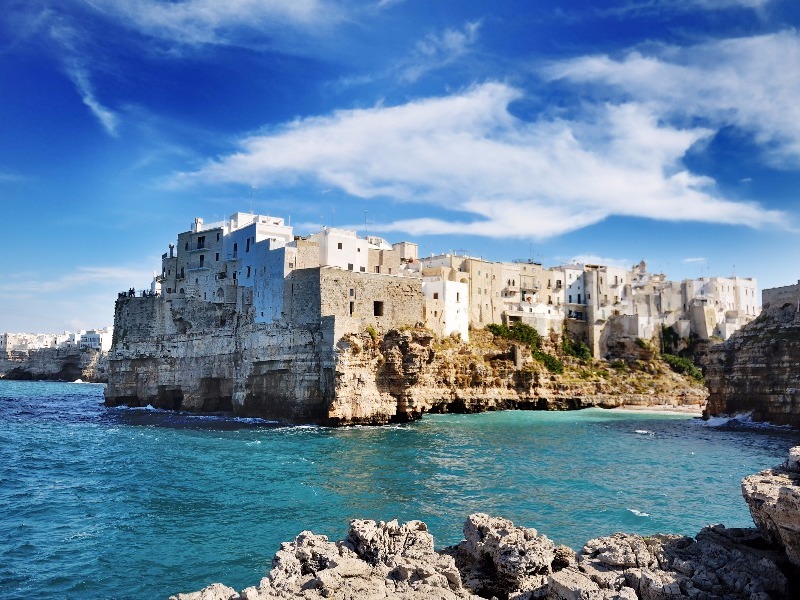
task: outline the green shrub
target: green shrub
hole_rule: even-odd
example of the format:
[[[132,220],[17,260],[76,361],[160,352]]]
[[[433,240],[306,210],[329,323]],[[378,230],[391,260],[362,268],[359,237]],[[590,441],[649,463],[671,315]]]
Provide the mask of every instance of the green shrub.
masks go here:
[[[367,325],[365,329],[365,331],[369,334],[372,339],[373,343],[374,342],[376,341],[378,336],[377,332],[373,326],[369,325]]]
[[[539,348],[541,344],[541,338],[535,328],[521,323],[516,323],[509,327],[504,324],[490,324],[485,327],[496,336],[524,343],[528,345],[532,348]]]
[[[592,357],[591,351],[587,345],[582,341],[573,340],[565,334],[562,339],[562,351],[567,355],[575,357],[585,361],[590,360]]]
[[[688,359],[680,356],[669,354],[663,354],[662,358],[675,372],[686,375],[700,382],[703,382],[703,376],[701,370]]]
[[[545,353],[538,349],[532,350],[532,355],[534,359],[540,362],[552,373],[561,374],[563,373],[563,363],[555,356]]]

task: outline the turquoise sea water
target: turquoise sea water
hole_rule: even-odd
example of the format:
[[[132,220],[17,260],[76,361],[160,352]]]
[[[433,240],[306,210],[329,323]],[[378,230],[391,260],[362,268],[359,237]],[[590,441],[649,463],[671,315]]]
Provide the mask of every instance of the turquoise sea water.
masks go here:
[[[740,492],[741,477],[781,462],[790,446],[800,444],[800,432],[777,428],[719,429],[685,416],[590,410],[566,413],[520,412],[427,416],[417,423],[381,428],[285,427],[261,421],[183,415],[140,409],[104,409],[101,385],[0,381],[0,594],[1,598],[166,598],[171,592],[195,590],[217,580],[239,589],[256,583],[266,574],[278,545],[306,528],[338,539],[345,535],[349,518],[421,519],[428,523],[439,547],[459,541],[465,516],[480,511],[509,518],[577,549],[588,539],[617,531],[695,533],[706,524],[722,522],[729,526],[752,525]]]

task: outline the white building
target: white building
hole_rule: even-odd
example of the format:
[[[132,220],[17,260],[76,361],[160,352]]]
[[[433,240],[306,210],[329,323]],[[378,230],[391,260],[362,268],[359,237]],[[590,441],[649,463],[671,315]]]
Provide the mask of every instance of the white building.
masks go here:
[[[443,279],[437,276],[423,277],[422,290],[425,300],[425,321],[427,326],[440,336],[448,336],[452,334],[459,334],[462,340],[467,341],[469,337],[469,307],[468,303],[469,287],[467,283]]]

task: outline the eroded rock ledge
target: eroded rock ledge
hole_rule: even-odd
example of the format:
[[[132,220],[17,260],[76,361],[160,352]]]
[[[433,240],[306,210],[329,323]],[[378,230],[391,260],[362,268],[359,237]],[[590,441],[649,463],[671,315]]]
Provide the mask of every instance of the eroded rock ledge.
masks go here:
[[[773,600],[798,597],[798,568],[800,564],[800,447],[795,447],[785,464],[744,479],[742,489],[757,528],[732,530],[718,524],[704,528],[693,538],[674,535],[643,536],[621,533],[588,541],[580,553],[556,544],[534,529],[516,526],[511,521],[482,514],[470,515],[464,526],[464,542],[437,552],[427,526],[418,520],[406,523],[353,520],[346,539],[332,543],[327,537],[303,531],[293,542],[283,543],[274,558],[271,573],[258,584],[240,592],[218,583],[197,592],[173,595],[170,600],[255,600],[301,598],[370,599],[386,598],[450,600],[460,598],[490,598],[522,600],[661,600],[687,598],[699,600],[732,599]]]

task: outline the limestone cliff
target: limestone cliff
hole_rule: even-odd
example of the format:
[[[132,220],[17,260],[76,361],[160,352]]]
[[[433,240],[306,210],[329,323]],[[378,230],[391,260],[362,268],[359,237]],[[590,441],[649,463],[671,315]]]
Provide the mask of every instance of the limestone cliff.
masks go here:
[[[87,382],[102,383],[108,380],[108,354],[90,349],[82,350],[72,349],[44,348],[25,352],[0,353],[0,379],[25,380],[50,380],[73,381],[80,379]]]
[[[759,317],[734,334],[724,343],[710,348],[706,365],[706,383],[710,392],[706,412],[710,416],[750,412],[755,420],[800,426],[800,317],[797,310],[797,302],[787,300],[767,303]]]
[[[283,545],[273,558],[271,572],[257,585],[239,591],[217,583],[200,591],[172,596],[170,600],[226,600],[395,598],[409,600],[476,598],[571,600],[726,600],[730,599],[773,600],[797,598],[800,558],[799,448],[793,448],[785,465],[745,478],[742,489],[758,529],[729,529],[720,524],[704,528],[694,538],[676,535],[643,536],[621,533],[588,541],[580,553],[556,544],[534,529],[514,525],[511,521],[478,513],[470,516],[464,524],[464,540],[458,545],[437,551],[424,523],[415,520],[405,524],[352,520],[347,538],[336,543],[307,530]]]
[[[562,410],[589,406],[652,405],[701,405],[706,395],[703,387],[671,372],[664,364],[654,360],[611,366],[604,361],[586,362],[566,358],[564,374],[554,375],[532,356],[529,349],[495,337],[487,331],[475,331],[469,344],[451,338],[437,339],[426,329],[378,332],[355,319],[324,317],[314,324],[256,323],[250,313],[196,299],[129,298],[118,301],[115,319],[115,338],[110,358],[106,402],[110,405],[125,404],[204,412],[229,411],[248,416],[336,425],[399,422],[416,419],[426,412],[473,412],[510,408]]]

